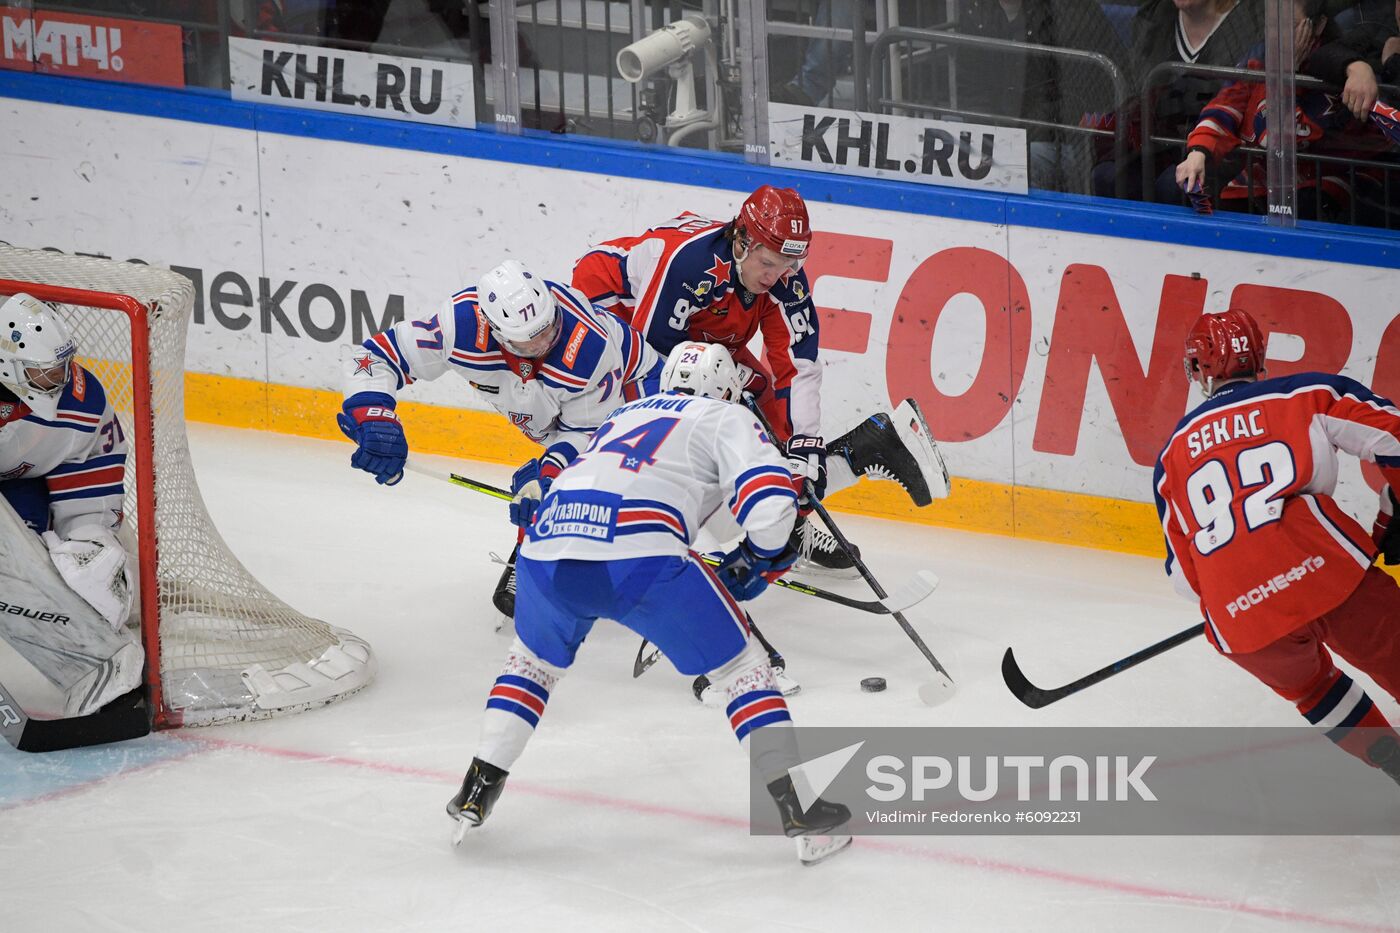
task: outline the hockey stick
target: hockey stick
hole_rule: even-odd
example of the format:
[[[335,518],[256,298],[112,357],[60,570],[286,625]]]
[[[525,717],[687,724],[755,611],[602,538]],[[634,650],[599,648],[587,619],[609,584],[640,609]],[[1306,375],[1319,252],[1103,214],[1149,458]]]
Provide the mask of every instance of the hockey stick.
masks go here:
[[[891,614],[912,607],[928,597],[940,583],[939,578],[930,571],[920,570],[911,580],[891,594],[876,600],[859,600],[803,583],[781,578],[772,582],[779,587],[846,606],[853,609],[878,614]],[[440,470],[410,461],[406,466],[407,470],[507,501],[513,500],[513,496],[506,490],[453,473]],[[696,554],[699,558],[712,566],[717,566],[721,561],[716,557]]]
[[[1007,648],[1002,661],[1002,674],[1007,687],[1018,700],[1029,707],[1038,709],[1055,702],[1111,677],[1197,637],[1204,633],[1204,623],[1198,623],[1165,639],[1059,688],[1047,689],[1034,686],[1025,676],[1016,661],[1012,649]]]
[[[950,698],[955,690],[955,683],[947,671],[932,653],[924,641],[904,617],[901,611],[893,611],[891,615],[932,666],[936,675],[934,679],[918,686],[918,696],[928,706],[938,705]],[[885,599],[888,595],[853,548],[816,495],[810,479],[803,479],[808,500],[843,550],[852,560],[862,577],[880,599]],[[768,434],[770,438],[774,436],[772,427],[752,396],[745,394],[744,401]]]
[[[0,683],[0,732],[11,746],[23,752],[45,752],[97,745],[137,738],[149,734],[152,725],[145,706],[143,688],[138,688],[113,700],[95,712],[85,716],[53,720],[33,720],[13,699],[4,685]]]

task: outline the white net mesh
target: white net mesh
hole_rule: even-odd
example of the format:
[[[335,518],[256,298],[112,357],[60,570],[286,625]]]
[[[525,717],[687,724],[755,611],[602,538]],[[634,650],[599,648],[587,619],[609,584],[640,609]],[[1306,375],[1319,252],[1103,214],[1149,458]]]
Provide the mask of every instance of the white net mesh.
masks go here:
[[[123,312],[72,304],[57,305],[75,332],[81,364],[101,380],[133,451],[126,466],[126,514],[147,554],[155,553],[159,597],[159,659],[165,719],[189,725],[265,717],[326,704],[359,690],[373,678],[375,663],[368,645],[353,635],[295,611],[265,589],[232,554],[210,520],[198,488],[188,450],[184,417],[185,336],[194,301],[193,283],[177,274],[143,265],[14,248],[0,242],[0,279],[129,295],[148,307],[153,442],[148,461],[154,466],[155,529],[138,527],[136,474],[139,441],[133,428],[135,387],[130,320]],[[145,546],[154,534],[155,548]]]

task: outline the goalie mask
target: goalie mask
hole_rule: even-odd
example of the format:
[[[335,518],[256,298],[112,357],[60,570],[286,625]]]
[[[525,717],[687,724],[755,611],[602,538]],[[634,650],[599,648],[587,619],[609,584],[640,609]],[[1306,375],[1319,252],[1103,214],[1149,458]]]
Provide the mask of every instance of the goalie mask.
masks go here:
[[[685,342],[674,347],[669,354],[661,376],[662,391],[674,391],[726,401],[738,401],[741,389],[738,372],[728,350],[723,345],[692,342]]]
[[[14,394],[41,418],[52,420],[56,415],[60,398],[69,381],[76,345],[69,329],[52,306],[21,292],[0,303],[0,384]]]
[[[542,357],[551,349],[559,334],[559,316],[556,303],[545,281],[535,276],[517,260],[507,260],[489,271],[482,277],[477,286],[478,302],[494,334],[507,351],[519,357],[528,358]]]
[[[1201,384],[1203,392],[1209,397],[1221,382],[1241,378],[1254,377],[1264,372],[1266,345],[1258,325],[1248,313],[1239,309],[1231,309],[1220,313],[1202,315],[1191,328],[1185,343],[1184,366],[1188,378]]]

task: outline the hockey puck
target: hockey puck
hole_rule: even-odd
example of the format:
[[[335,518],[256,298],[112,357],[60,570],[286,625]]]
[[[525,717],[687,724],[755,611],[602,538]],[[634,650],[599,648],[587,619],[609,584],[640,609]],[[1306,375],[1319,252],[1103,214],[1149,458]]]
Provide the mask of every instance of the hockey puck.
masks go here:
[[[871,693],[884,691],[887,685],[886,680],[882,677],[868,677],[860,680],[860,686],[862,691]]]

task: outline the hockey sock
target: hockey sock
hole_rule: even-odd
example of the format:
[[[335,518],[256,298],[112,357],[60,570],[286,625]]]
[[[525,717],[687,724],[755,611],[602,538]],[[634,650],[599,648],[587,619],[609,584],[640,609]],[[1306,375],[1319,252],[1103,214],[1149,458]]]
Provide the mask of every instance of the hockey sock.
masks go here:
[[[1362,687],[1346,674],[1334,668],[1337,674],[1336,679],[1317,688],[1297,702],[1298,710],[1310,723],[1323,729],[1326,736],[1347,752],[1375,767],[1366,751],[1379,734],[1376,730],[1390,729],[1390,724]]]
[[[497,678],[488,696],[476,757],[508,772],[523,751],[543,713],[551,692],[564,671],[538,658],[517,638],[512,645],[501,674]]]
[[[778,688],[765,653],[752,639],[739,655],[727,664],[708,675],[715,690],[723,697],[726,715],[746,754],[751,752],[751,737],[759,730],[764,730],[762,749],[751,755],[753,765],[767,781],[783,777],[799,760],[790,714],[786,702]]]

